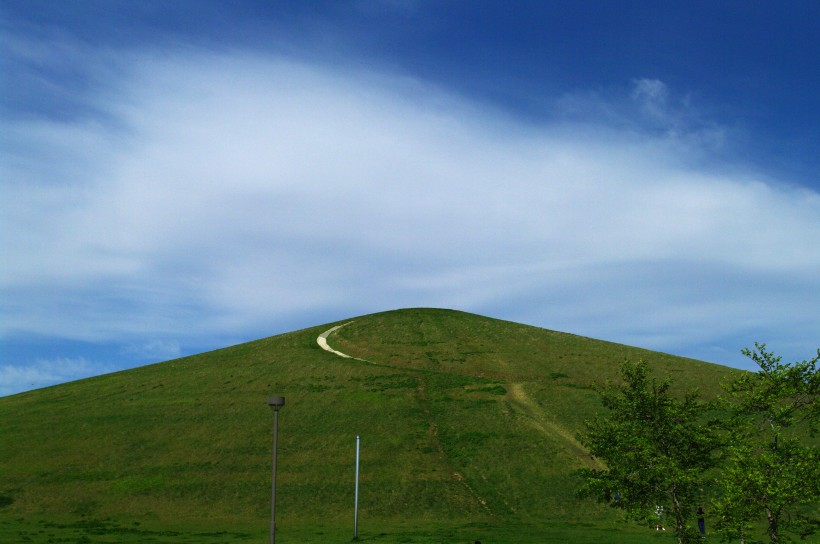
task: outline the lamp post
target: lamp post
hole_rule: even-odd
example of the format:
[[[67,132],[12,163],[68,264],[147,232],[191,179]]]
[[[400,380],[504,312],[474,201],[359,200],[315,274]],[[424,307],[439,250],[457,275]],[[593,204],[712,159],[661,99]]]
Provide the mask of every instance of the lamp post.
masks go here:
[[[267,398],[267,403],[273,411],[274,415],[273,444],[272,455],[272,491],[271,514],[270,539],[270,544],[275,544],[275,515],[276,493],[276,476],[277,454],[278,417],[279,410],[285,403],[285,398],[281,396],[272,396]]]

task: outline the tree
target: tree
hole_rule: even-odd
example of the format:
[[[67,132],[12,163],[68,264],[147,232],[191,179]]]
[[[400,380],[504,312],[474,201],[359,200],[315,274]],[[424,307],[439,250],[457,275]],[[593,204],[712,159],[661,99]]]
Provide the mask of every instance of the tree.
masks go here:
[[[579,472],[583,481],[580,491],[581,496],[593,497],[625,512],[629,518],[639,521],[657,520],[657,511],[667,512],[673,520],[679,544],[698,540],[698,533],[689,524],[698,506],[699,490],[703,485],[704,473],[716,465],[721,444],[716,432],[706,421],[710,406],[700,401],[696,393],[689,393],[679,398],[670,394],[671,379],[659,381],[651,377],[647,363],[625,361],[619,370],[624,383],[617,385],[610,383],[596,387],[607,413],[587,422],[587,435],[579,437],[591,454],[605,463],[606,469],[583,469]]]
[[[781,358],[766,350],[765,344],[755,343],[755,350],[744,349],[743,353],[757,364],[759,372],[746,374],[725,386],[735,425],[726,465],[718,482],[722,491],[714,503],[718,529],[726,540],[737,539],[746,544],[753,542],[753,528],[763,522],[770,543],[791,542],[790,533],[803,538],[815,532],[820,525],[817,515],[817,505],[820,500],[820,455],[809,439],[817,433],[820,422],[820,378],[817,367],[820,360],[820,349],[813,359],[788,365],[781,363]]]

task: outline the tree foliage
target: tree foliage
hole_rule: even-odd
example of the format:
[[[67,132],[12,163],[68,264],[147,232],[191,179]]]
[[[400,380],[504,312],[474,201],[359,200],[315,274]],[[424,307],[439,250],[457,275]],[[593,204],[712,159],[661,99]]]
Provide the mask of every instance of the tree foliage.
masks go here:
[[[705,472],[717,464],[720,441],[714,428],[706,424],[710,406],[700,400],[694,391],[678,398],[670,393],[671,382],[668,378],[660,381],[652,377],[646,363],[625,361],[620,368],[621,384],[608,383],[597,389],[607,413],[587,422],[587,434],[580,437],[592,456],[605,462],[606,469],[584,469],[579,472],[583,482],[579,493],[625,511],[630,518],[641,521],[657,520],[658,506],[669,515],[680,543],[696,541],[698,533],[689,525],[696,511]]]
[[[791,535],[805,537],[818,530],[817,506],[820,501],[820,456],[815,445],[808,439],[818,432],[820,401],[820,378],[817,371],[820,352],[812,359],[789,365],[781,363],[781,358],[766,350],[765,344],[756,344],[754,350],[744,349],[743,353],[757,364],[760,370],[756,373],[748,373],[726,386],[734,424],[726,464],[719,479],[721,493],[714,501],[718,529],[725,540],[738,540],[747,544],[761,541],[754,538],[762,531],[754,530],[762,524],[770,543],[792,542]]]

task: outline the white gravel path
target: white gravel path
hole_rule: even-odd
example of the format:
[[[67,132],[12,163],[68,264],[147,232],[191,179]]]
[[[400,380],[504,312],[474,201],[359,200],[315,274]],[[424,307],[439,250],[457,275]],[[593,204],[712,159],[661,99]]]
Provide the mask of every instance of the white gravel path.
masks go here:
[[[341,357],[346,358],[353,359],[353,357],[344,353],[333,349],[329,346],[327,340],[328,336],[337,330],[347,325],[353,321],[334,327],[328,330],[321,334],[317,338],[317,342],[319,346],[323,349],[327,351],[335,354]]]

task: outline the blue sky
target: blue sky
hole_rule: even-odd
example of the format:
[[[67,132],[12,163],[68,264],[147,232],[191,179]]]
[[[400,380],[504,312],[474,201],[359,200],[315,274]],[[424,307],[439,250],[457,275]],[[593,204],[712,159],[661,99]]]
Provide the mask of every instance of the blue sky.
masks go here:
[[[740,349],[761,340],[789,360],[808,359],[820,345],[820,106],[819,101],[820,5],[815,2],[431,2],[394,0],[342,2],[26,2],[1,1],[0,118],[0,396],[145,364],[367,313],[413,306],[447,307],[746,368]]]

